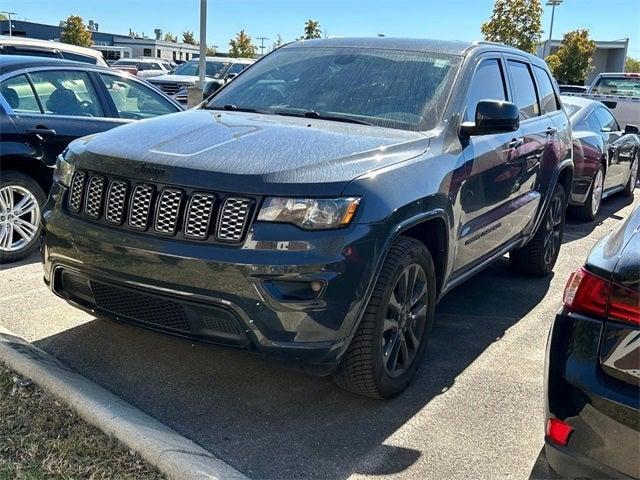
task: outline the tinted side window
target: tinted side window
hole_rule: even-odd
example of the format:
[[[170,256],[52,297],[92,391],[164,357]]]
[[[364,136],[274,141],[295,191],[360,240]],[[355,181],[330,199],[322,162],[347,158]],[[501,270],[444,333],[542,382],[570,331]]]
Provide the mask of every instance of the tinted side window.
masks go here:
[[[42,113],[39,106],[34,92],[26,76],[22,74],[10,78],[3,81],[0,85],[0,92],[14,112],[19,113]]]
[[[467,99],[465,120],[470,121],[474,121],[477,103],[481,100],[506,100],[506,96],[504,83],[504,79],[499,61],[496,59],[488,59],[482,61],[475,72],[468,91]]]
[[[528,65],[519,61],[508,60],[508,66],[514,91],[514,100],[519,109],[521,119],[528,119],[540,115],[538,101],[534,83]]]
[[[550,113],[559,109],[559,105],[555,94],[551,80],[547,72],[543,69],[533,65],[533,70],[537,81],[540,97],[540,102],[543,114]]]
[[[100,102],[87,73],[73,70],[75,71],[46,71],[34,72],[30,74],[34,87],[46,114],[53,115],[86,116],[104,117]]]
[[[619,130],[617,122],[614,118],[609,111],[603,108],[599,108],[594,112],[601,126],[602,131],[615,131]]]
[[[84,55],[67,52],[61,52],[64,59],[86,63],[95,65],[97,63],[97,59],[95,57]]]
[[[142,119],[177,112],[177,108],[159,94],[135,81],[122,77],[101,73],[100,75],[103,80],[121,118],[136,119]]]

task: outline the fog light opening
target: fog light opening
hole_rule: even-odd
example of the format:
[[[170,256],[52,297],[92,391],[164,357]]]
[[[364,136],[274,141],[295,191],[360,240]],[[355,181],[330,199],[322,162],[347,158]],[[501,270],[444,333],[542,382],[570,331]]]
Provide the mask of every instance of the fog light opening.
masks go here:
[[[548,439],[552,442],[558,445],[562,446],[566,446],[569,438],[571,434],[574,430],[574,428],[566,422],[560,420],[555,418],[549,418],[547,421],[546,430],[546,434]]]

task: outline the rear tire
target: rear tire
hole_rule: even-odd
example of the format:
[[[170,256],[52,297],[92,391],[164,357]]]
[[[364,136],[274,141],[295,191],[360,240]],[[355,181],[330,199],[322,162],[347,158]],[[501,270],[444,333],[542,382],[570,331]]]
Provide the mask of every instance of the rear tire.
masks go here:
[[[587,199],[583,205],[570,207],[569,212],[573,218],[584,221],[592,221],[596,219],[600,209],[604,187],[604,182],[605,174],[603,165],[601,163],[594,176],[591,187],[588,194]]]
[[[638,173],[640,160],[639,161],[640,154],[636,154],[636,155],[631,165],[631,170],[630,177],[627,183],[623,192],[627,196],[633,196],[637,181],[638,177]]]
[[[565,223],[566,203],[566,196],[562,184],[557,184],[555,188],[541,223],[537,231],[531,241],[521,248],[510,252],[510,259],[513,266],[516,270],[531,276],[544,276],[550,274],[555,265],[562,242],[563,232]]]
[[[400,237],[393,243],[384,263],[373,292],[357,330],[333,377],[334,381],[342,388],[354,393],[375,398],[393,398],[405,390],[414,377],[423,357],[430,329],[433,323],[435,303],[435,270],[430,252],[420,241],[406,237]]]
[[[41,234],[41,211],[46,199],[44,192],[38,183],[27,175],[14,171],[4,171],[0,177],[0,264],[14,262],[29,256],[38,248]]]

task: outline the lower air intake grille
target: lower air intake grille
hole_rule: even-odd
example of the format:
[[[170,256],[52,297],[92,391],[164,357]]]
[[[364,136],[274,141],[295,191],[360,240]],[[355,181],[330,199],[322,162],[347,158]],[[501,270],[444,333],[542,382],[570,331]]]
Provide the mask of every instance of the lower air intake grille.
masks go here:
[[[251,204],[250,200],[245,198],[229,197],[225,201],[223,205],[218,223],[217,236],[219,240],[234,242],[238,241],[242,238]]]
[[[186,332],[190,331],[190,325],[187,319],[183,306],[178,303],[153,296],[119,288],[96,281],[90,281],[90,287],[97,306],[113,314],[131,319]]]

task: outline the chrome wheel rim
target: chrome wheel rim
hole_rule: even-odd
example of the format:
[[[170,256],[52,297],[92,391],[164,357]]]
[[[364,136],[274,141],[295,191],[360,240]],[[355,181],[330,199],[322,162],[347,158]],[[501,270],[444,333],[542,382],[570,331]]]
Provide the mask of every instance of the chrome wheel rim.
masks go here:
[[[631,192],[635,189],[638,176],[638,171],[639,163],[638,158],[636,158],[631,165],[630,182]]]
[[[386,307],[382,339],[382,360],[386,373],[392,377],[397,377],[405,373],[412,364],[416,357],[426,323],[427,316],[428,292],[427,279],[424,269],[418,264],[414,263],[404,268],[397,280]]]
[[[603,173],[601,167],[598,171],[594,180],[594,183],[592,191],[592,196],[591,209],[594,216],[598,213],[600,205],[602,199],[604,178]]]
[[[30,191],[23,187],[15,185],[11,185],[0,188],[0,251],[9,252],[19,251],[29,245],[34,239],[38,231],[40,222],[40,210],[36,198]]]
[[[551,264],[553,261],[560,247],[563,212],[563,201],[557,196],[553,198],[548,210],[545,220],[545,225],[546,233],[543,246],[544,250],[544,260],[546,264]]]

